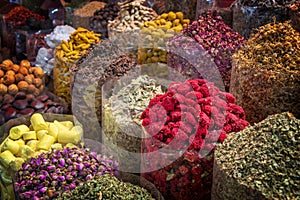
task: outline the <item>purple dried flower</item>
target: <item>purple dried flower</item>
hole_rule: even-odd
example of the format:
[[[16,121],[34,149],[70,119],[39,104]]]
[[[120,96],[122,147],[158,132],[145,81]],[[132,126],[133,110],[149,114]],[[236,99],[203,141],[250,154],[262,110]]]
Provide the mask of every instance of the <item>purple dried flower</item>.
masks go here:
[[[100,163],[87,149],[71,149],[67,148],[62,150],[56,150],[51,153],[47,153],[41,154],[36,158],[31,159],[29,162],[24,162],[23,167],[16,174],[15,190],[18,195],[20,200],[27,199],[52,199],[58,196],[62,192],[67,192],[83,182],[92,178],[99,172],[103,174],[107,173],[112,174],[118,174],[115,162],[113,162],[109,159],[102,158]]]

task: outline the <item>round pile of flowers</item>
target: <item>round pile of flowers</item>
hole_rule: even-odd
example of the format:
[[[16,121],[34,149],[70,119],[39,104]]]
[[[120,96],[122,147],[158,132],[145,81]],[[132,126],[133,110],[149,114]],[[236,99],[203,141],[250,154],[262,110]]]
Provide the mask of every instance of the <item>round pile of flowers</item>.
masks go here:
[[[177,82],[171,83],[166,94],[156,95],[150,102],[148,107],[143,113],[141,117],[143,126],[148,136],[144,138],[142,143],[143,157],[143,165],[144,177],[155,184],[162,193],[165,198],[180,199],[194,199],[195,197],[203,199],[210,199],[210,189],[212,184],[213,152],[217,143],[222,143],[226,137],[228,133],[241,131],[250,124],[245,120],[245,114],[242,108],[235,104],[236,100],[234,96],[229,93],[220,91],[214,84],[202,79],[197,79],[193,80],[188,80],[183,83]],[[168,149],[169,155],[154,152],[162,152],[163,149]]]

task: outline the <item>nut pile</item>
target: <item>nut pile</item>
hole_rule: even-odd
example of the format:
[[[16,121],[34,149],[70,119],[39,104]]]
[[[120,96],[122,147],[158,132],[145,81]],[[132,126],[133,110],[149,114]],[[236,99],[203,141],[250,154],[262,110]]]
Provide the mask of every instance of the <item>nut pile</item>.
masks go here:
[[[256,29],[262,26],[273,22],[275,17],[277,22],[283,22],[289,19],[288,13],[290,4],[291,5],[300,1],[296,0],[238,0],[233,3],[232,7],[233,13],[233,29],[248,39],[251,35],[251,33],[256,33]]]
[[[113,3],[108,3],[101,9],[96,11],[91,19],[90,23],[90,27],[94,32],[99,33],[103,36],[107,38],[108,38],[108,34],[107,27],[109,21],[112,21],[118,16],[119,8],[118,4],[115,2],[111,2]]]
[[[96,1],[92,1],[90,2],[89,2],[82,7],[78,9],[75,9],[73,15],[74,13],[73,23],[73,27],[77,28],[80,27],[87,28],[88,30],[89,26],[90,18],[93,17],[94,13],[98,10],[103,8],[105,5],[105,3],[103,2]]]
[[[11,60],[7,59],[0,64],[0,94],[2,99],[5,94],[15,95],[20,91],[37,96],[44,90],[43,77],[44,79],[44,72],[42,68],[37,66],[33,67],[28,60],[22,60],[19,65],[13,63]]]
[[[135,68],[137,65],[136,60],[131,58],[125,53],[121,51],[117,45],[109,40],[104,40],[101,44],[97,44],[86,53],[83,57],[79,59],[77,63],[71,67],[71,73],[74,73],[74,80],[71,84],[72,98],[72,104],[75,105],[72,109],[74,114],[82,124],[87,125],[85,128],[89,129],[94,128],[88,125],[95,120],[97,124],[101,121],[102,111],[102,86],[108,81],[112,79],[117,79],[125,74],[130,70]],[[99,138],[100,135],[88,137],[92,139]],[[88,133],[92,133],[96,131],[88,131]],[[96,119],[93,117],[96,112]]]
[[[0,105],[0,126],[6,122],[11,119],[13,119],[25,115],[31,115],[34,113],[51,113],[62,114],[67,113],[67,108],[64,102],[51,93],[42,94],[36,97],[31,94],[26,94],[23,92],[19,92],[15,95],[5,94],[2,102]]]
[[[213,196],[215,200],[224,199],[254,199],[298,199],[300,195],[299,186],[300,152],[299,148],[300,140],[300,120],[295,118],[291,113],[282,113],[269,116],[265,119],[257,124],[248,127],[242,131],[234,134],[229,134],[227,138],[223,144],[219,144],[215,153]]]
[[[58,96],[64,98],[69,105],[71,105],[70,86],[70,79],[72,79],[73,73],[70,74],[70,69],[71,65],[75,63],[82,55],[86,53],[88,48],[92,45],[100,42],[99,34],[95,34],[95,33],[84,28],[78,27],[76,31],[71,34],[68,41],[62,40],[62,44],[56,47],[55,56],[55,64],[53,72],[54,78],[54,93]]]
[[[126,48],[130,47],[131,48],[137,49],[137,38],[139,38],[139,32],[140,28],[144,25],[144,22],[153,20],[157,17],[157,13],[151,8],[142,5],[145,0],[126,0],[126,1],[119,3],[120,11],[118,15],[114,21],[109,21],[108,26],[108,35],[111,40],[115,42],[120,46]]]
[[[251,123],[259,122],[268,116],[280,112],[290,111],[298,118],[300,118],[300,106],[299,102],[300,94],[300,60],[298,55],[300,55],[300,45],[299,47],[300,36],[299,32],[292,28],[291,24],[288,21],[283,23],[276,23],[268,24],[259,28],[257,33],[251,36],[244,46],[233,55],[233,63],[231,85],[231,93],[236,96],[238,104],[243,107],[247,115],[247,120]]]
[[[235,97],[229,93],[220,91],[214,84],[202,79],[196,79],[183,82],[174,82],[170,84],[167,92],[162,95],[156,95],[150,102],[148,106],[141,115],[142,124],[146,131],[146,135],[143,139],[142,144],[142,169],[149,173],[143,173],[143,176],[157,187],[166,199],[178,199],[182,200],[197,199],[210,199],[213,170],[213,152],[217,143],[222,143],[229,132],[237,132],[243,129],[250,124],[245,120],[245,114],[242,108],[235,104]]]
[[[190,21],[189,19],[184,19],[183,12],[175,12],[177,13],[171,12],[162,14],[152,21],[145,22],[143,27],[141,31],[141,41],[139,45],[138,54],[138,60],[139,64],[160,62],[165,63],[167,62],[166,44],[167,40],[175,34],[174,32],[180,32],[184,28],[186,28]]]
[[[64,193],[58,197],[58,200],[72,200],[72,199],[76,200],[97,199],[123,200],[134,200],[138,199],[149,200],[154,200],[150,193],[145,189],[141,187],[128,182],[124,182],[111,175],[105,175],[101,176],[98,176],[86,182],[82,185],[77,187],[69,193]]]
[[[214,60],[215,63],[218,68],[225,85],[225,90],[229,91],[230,82],[231,76],[231,67],[232,69],[231,57],[235,50],[239,48],[245,41],[243,37],[233,30],[227,25],[223,21],[216,11],[209,10],[209,11],[202,13],[197,20],[193,21],[192,24],[183,30],[183,33],[189,36],[194,38],[196,42],[197,42],[205,48]]]
[[[14,185],[16,193],[20,200],[25,199],[55,199],[62,193],[66,193],[72,191],[78,186],[98,175],[109,174],[118,176],[118,170],[117,172],[118,163],[103,155],[92,152],[88,149],[68,148],[68,147],[61,150],[54,149],[51,153],[45,153],[41,154],[36,158],[34,158],[22,164],[22,168],[16,173],[16,181]]]

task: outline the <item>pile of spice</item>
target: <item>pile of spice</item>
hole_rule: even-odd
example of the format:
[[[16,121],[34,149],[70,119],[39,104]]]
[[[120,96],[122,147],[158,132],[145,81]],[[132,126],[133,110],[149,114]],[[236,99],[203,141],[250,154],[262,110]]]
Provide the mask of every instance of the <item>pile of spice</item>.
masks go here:
[[[145,22],[143,27],[141,31],[141,38],[138,51],[138,61],[140,64],[151,63],[156,63],[158,62],[167,63],[167,52],[165,51],[166,47],[166,42],[170,37],[174,36],[175,32],[180,32],[184,28],[186,28],[190,21],[189,19],[184,19],[183,12],[175,12],[177,13],[171,12],[162,14],[152,21]]]
[[[117,79],[125,74],[130,70],[135,68],[137,64],[136,60],[131,58],[128,54],[124,53],[117,45],[109,40],[105,40],[100,44],[94,45],[94,47],[88,50],[88,52],[73,65],[70,70],[74,75],[74,81],[71,81],[72,105],[73,103],[72,111],[73,113],[83,125],[87,125],[87,130],[88,130],[94,127],[89,125],[93,122],[98,125],[102,118],[102,87],[106,81],[113,79]],[[99,134],[88,136],[92,133],[98,133],[97,129],[96,131],[87,131],[88,138],[93,139],[97,138],[99,142],[101,134]]]
[[[35,157],[45,152],[49,152],[52,149],[62,149],[64,145],[65,147],[79,145],[82,138],[82,128],[78,125],[74,125],[72,116],[68,115],[49,115],[33,114],[32,116],[28,116],[9,121],[9,122],[2,126],[3,140],[1,144],[0,158],[1,180],[2,198],[7,199],[14,199],[14,196],[11,171],[17,171],[22,167],[22,163],[28,159]]]
[[[99,33],[106,38],[108,38],[108,34],[107,27],[109,21],[112,21],[118,16],[119,8],[118,4],[115,2],[110,2],[112,3],[108,3],[101,9],[96,11],[91,19],[90,23],[90,27],[94,32]]]
[[[291,23],[295,30],[296,29],[299,33],[300,31],[300,3],[295,3],[297,4],[292,4],[289,8],[289,15],[291,19]]]
[[[37,20],[43,21],[45,18],[42,16],[36,13],[31,12],[30,10],[22,6],[18,6],[14,8],[9,12],[9,13],[5,15],[5,20],[10,23],[17,25],[24,25],[28,19],[33,18]]]
[[[102,155],[98,155],[94,152],[90,152],[89,149],[67,148],[60,150],[54,150],[50,153],[44,153],[22,164],[22,168],[17,172],[14,186],[16,193],[19,199],[34,199],[38,198],[47,199],[52,199],[57,197],[62,193],[66,193],[74,190],[78,186],[98,175],[109,174],[118,176],[117,168],[118,164],[114,161]]]
[[[247,120],[251,123],[259,122],[268,116],[280,112],[291,111],[296,117],[300,118],[300,106],[299,102],[300,94],[299,87],[300,89],[300,60],[298,56],[300,53],[300,48],[299,44],[300,38],[300,34],[291,25],[288,21],[283,23],[276,23],[268,24],[259,28],[257,33],[253,35],[242,48],[233,55],[233,64],[231,86],[231,93],[236,96],[238,104],[243,107],[247,115]]]
[[[212,182],[213,164],[213,152],[217,143],[222,143],[227,136],[227,133],[243,130],[249,124],[245,119],[245,114],[242,108],[235,104],[235,97],[229,93],[220,91],[214,84],[202,79],[196,79],[183,82],[175,82],[171,83],[166,93],[162,95],[158,95],[150,101],[149,105],[142,115],[142,124],[146,131],[146,135],[142,142],[142,153],[143,172],[143,176],[155,185],[160,191],[166,199],[210,199],[210,195]]]
[[[157,17],[157,13],[151,8],[144,6],[143,4],[146,0],[125,0],[127,1],[117,3],[120,7],[120,11],[117,17],[113,21],[109,21],[108,26],[108,36],[121,47],[125,47],[137,48],[137,43],[136,41],[139,36],[139,32],[140,28],[144,25],[144,22],[153,20]]]
[[[263,26],[274,21],[275,17],[277,22],[283,22],[289,19],[289,6],[300,1],[296,0],[238,0],[233,3],[232,8],[233,12],[233,29],[248,39],[252,32],[256,33],[256,29],[261,26]]]
[[[300,120],[295,118],[293,114],[285,112],[280,114],[271,115],[262,121],[235,134],[229,134],[224,143],[219,145],[215,153],[213,195],[214,199],[277,199],[298,199],[300,195],[299,188],[299,177],[300,161],[299,157],[300,129]]]
[[[73,23],[72,25],[76,28],[80,27],[88,29],[90,28],[90,18],[92,18],[95,12],[100,9],[104,8],[104,7],[106,3],[98,1],[92,1],[85,4],[85,5],[78,9],[75,9],[73,15]]]
[[[100,35],[88,30],[84,28],[79,27],[69,37],[68,41],[62,40],[62,44],[56,47],[55,54],[55,65],[53,70],[54,82],[54,93],[58,96],[64,98],[69,105],[71,105],[70,82],[73,78],[73,74],[69,72],[71,65],[75,63],[82,55],[86,53],[88,48],[92,45],[100,42]]]
[[[72,26],[64,25],[66,26],[56,26],[52,32],[48,34],[44,37],[44,41],[46,42],[46,45],[40,48],[39,48],[36,58],[35,56],[35,61],[36,65],[41,66],[47,75],[51,75],[53,74],[54,62],[54,52],[56,47],[62,44],[62,40],[63,40],[67,41],[72,33],[76,31],[75,30]]]
[[[231,76],[231,66],[232,68],[231,58],[232,54],[245,42],[244,38],[236,32],[232,30],[229,26],[225,24],[221,17],[218,14],[216,10],[209,10],[201,14],[198,19],[192,22],[188,27],[183,30],[183,34],[194,38],[196,42],[203,46],[208,52],[214,60],[215,63],[218,68],[225,85],[225,90],[229,91],[230,80]]]
[[[166,10],[167,11],[179,11],[183,12],[185,16],[189,19],[195,19],[196,16],[197,0],[168,0],[165,2]]]
[[[110,175],[105,175],[101,176],[98,176],[86,182],[82,185],[77,187],[69,193],[64,193],[58,197],[58,200],[68,200],[77,199],[81,200],[92,199],[99,199],[122,200],[134,200],[138,199],[149,200],[154,200],[150,193],[145,189],[127,182],[123,182],[119,180],[115,177]]]
[[[139,172],[140,156],[133,153],[141,153],[141,139],[143,131],[141,125],[140,117],[143,111],[147,106],[152,98],[156,95],[163,93],[161,86],[157,84],[156,80],[151,78],[147,75],[143,75],[133,80],[126,86],[111,96],[107,101],[104,106],[103,132],[107,138],[109,143],[113,143],[128,152],[117,151],[120,165],[125,170],[132,172]],[[119,81],[123,81],[123,77]],[[139,167],[136,167],[137,163]]]

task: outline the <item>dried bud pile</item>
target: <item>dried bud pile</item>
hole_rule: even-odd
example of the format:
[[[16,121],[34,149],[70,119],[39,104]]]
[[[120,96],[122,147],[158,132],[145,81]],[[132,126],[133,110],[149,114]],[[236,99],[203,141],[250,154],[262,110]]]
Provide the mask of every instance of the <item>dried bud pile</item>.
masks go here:
[[[300,161],[299,157],[300,131],[300,120],[295,118],[291,113],[283,113],[270,116],[254,126],[249,126],[244,130],[234,134],[229,134],[227,138],[223,144],[219,144],[215,154],[213,194],[213,199],[219,200],[224,199],[232,200],[245,199],[253,200],[260,199],[298,199],[300,195],[299,188],[299,177]]]
[[[213,152],[216,143],[222,143],[226,137],[227,133],[240,131],[246,127],[248,123],[245,119],[245,114],[242,108],[235,104],[235,97],[228,93],[222,92],[212,84],[200,78],[195,80],[188,80],[183,83],[175,82],[170,84],[167,93],[162,95],[158,95],[150,101],[148,108],[144,111],[141,117],[143,125],[149,137],[143,138],[143,157],[145,165],[145,170],[154,171],[142,175],[151,182],[155,184],[165,197],[171,199],[210,199],[210,190],[212,182]],[[147,154],[147,153],[156,151],[167,145],[173,154],[163,159],[161,154]],[[175,161],[168,165],[164,165],[161,163],[168,163],[168,160]],[[182,152],[178,157],[173,157],[175,153]],[[203,157],[200,153],[207,152]]]
[[[269,115],[287,111],[293,112],[296,117],[300,117],[300,106],[299,102],[300,94],[300,61],[299,57],[300,53],[300,45],[299,47],[300,36],[299,32],[292,28],[289,22],[268,24],[259,28],[257,34],[252,35],[242,48],[233,55],[233,64],[231,84],[231,93],[236,96],[238,104],[243,107],[247,115],[247,120],[251,123],[259,122]]]
[[[73,190],[79,185],[91,179],[96,175],[101,175],[105,174],[118,175],[117,168],[118,164],[114,161],[101,155],[91,152],[87,149],[66,148],[62,150],[54,150],[50,153],[44,153],[22,164],[22,169],[16,172],[15,189],[18,199],[52,199],[63,193]]]
[[[245,39],[236,32],[232,30],[229,26],[225,24],[221,17],[218,15],[217,11],[208,11],[201,14],[198,19],[192,22],[193,23],[183,30],[183,33],[189,36],[194,38],[196,42],[197,42],[205,48],[214,60],[215,63],[218,68],[224,82],[225,88],[227,92],[229,90],[231,70],[232,65],[231,60],[231,56],[240,45],[244,43]]]
[[[90,27],[94,32],[99,33],[103,36],[107,38],[108,37],[107,26],[109,21],[112,21],[118,16],[119,8],[118,4],[115,2],[111,2],[113,3],[108,3],[101,9],[96,11],[90,21]]]
[[[289,19],[288,13],[289,9],[289,6],[300,1],[296,0],[237,0],[232,4],[233,16],[233,29],[248,39],[252,32],[255,32],[258,27],[265,25],[274,21],[274,16],[277,22],[283,22]]]
[[[123,200],[134,200],[138,199],[149,200],[154,200],[150,193],[145,189],[127,182],[123,182],[119,180],[115,177],[110,175],[104,175],[102,176],[98,176],[86,182],[82,185],[73,190],[69,193],[65,193],[58,197],[58,200],[72,200],[72,199],[76,200],[97,199]]]

